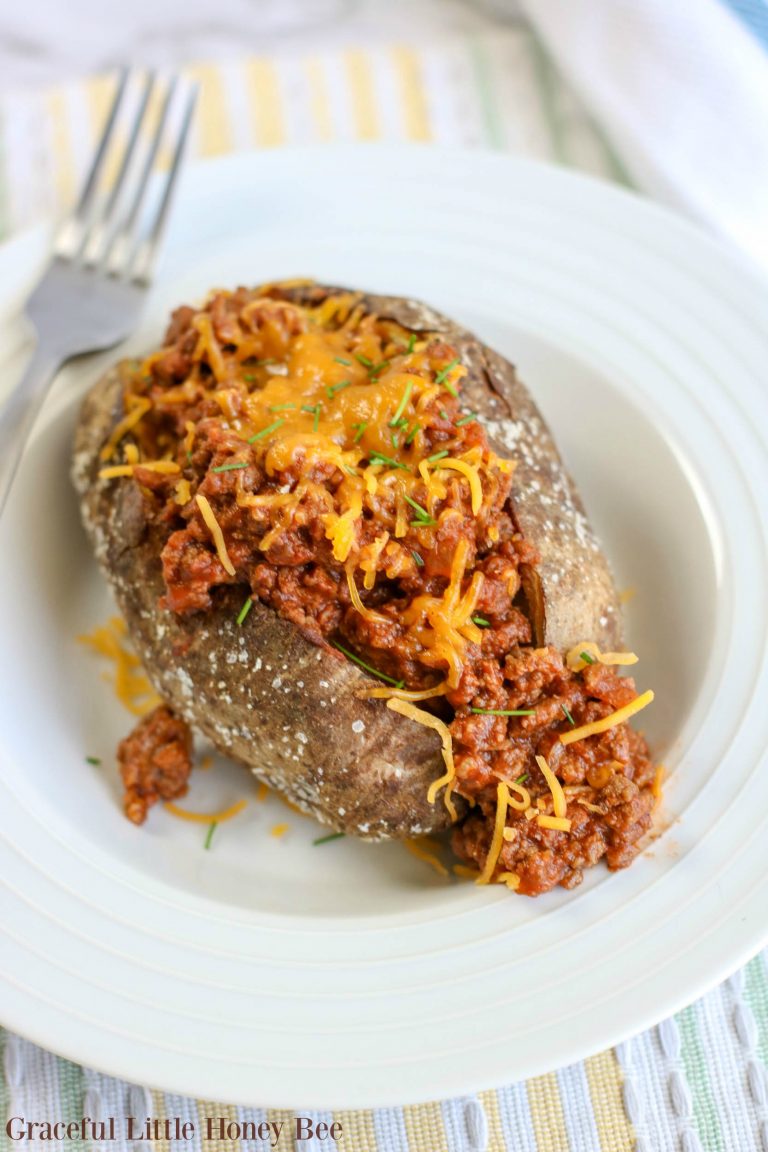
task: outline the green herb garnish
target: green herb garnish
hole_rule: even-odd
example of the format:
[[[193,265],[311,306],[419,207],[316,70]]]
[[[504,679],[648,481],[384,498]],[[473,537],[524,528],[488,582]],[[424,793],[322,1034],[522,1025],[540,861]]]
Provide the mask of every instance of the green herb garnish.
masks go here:
[[[449,420],[450,418],[448,413],[444,408],[439,410],[439,414],[442,419]]]
[[[582,660],[586,663],[590,665],[594,664],[596,661],[590,654],[585,651],[581,651],[579,655]]]
[[[334,357],[334,361],[345,366],[351,366],[352,362],[349,360],[342,357],[336,356],[338,357]]]
[[[244,622],[252,606],[253,602],[252,597],[249,596],[244,603],[236,619],[237,626],[241,626]]]
[[[308,413],[313,415],[313,433],[318,431],[320,415],[322,405],[319,403],[312,406],[302,406],[301,411]]]
[[[529,774],[526,772],[516,779],[514,783],[522,785],[529,779]]]
[[[455,427],[461,427],[473,421],[477,418],[478,414],[477,412],[471,412],[455,422]]]
[[[479,714],[499,716],[526,716],[535,714],[535,709],[523,710],[482,709],[478,708],[471,708],[470,712],[474,714]]]
[[[448,456],[450,452],[446,449],[434,454],[427,458],[427,463],[434,463]]]
[[[413,352],[415,345],[417,341],[417,337],[415,333],[411,333],[408,344],[407,349],[407,353],[410,354]]]
[[[575,721],[571,713],[568,708],[565,704],[561,704],[561,708],[566,718],[572,726],[575,726]]]
[[[289,403],[285,404],[275,405],[269,406],[268,410],[271,412],[275,412],[287,410],[295,410],[297,405]]]
[[[98,758],[93,756],[86,756],[85,759],[87,763],[96,766],[101,766],[102,761]]]
[[[490,627],[490,622],[482,616],[477,615],[471,617],[473,623],[480,627]]]
[[[411,554],[416,564],[420,567],[424,566],[424,561],[420,554],[412,549]]]
[[[353,443],[358,443],[361,439],[367,426],[367,422],[362,422],[352,426],[357,428],[356,434],[353,440]]]
[[[374,363],[368,358],[360,354],[355,353],[355,359],[361,364],[370,370],[374,367]]]
[[[255,376],[252,374],[244,374],[243,379],[247,382],[251,382],[255,380]]]
[[[329,398],[332,399],[336,392],[345,388],[351,385],[351,380],[346,379],[334,385],[326,386],[326,392]]]
[[[393,427],[397,426],[409,401],[413,387],[413,381],[409,380],[406,385],[404,392],[393,418],[389,421],[389,426]]]
[[[215,831],[217,827],[217,822],[212,822],[208,829],[204,844],[204,848],[207,850],[210,849],[213,836]]]
[[[241,469],[248,467],[248,461],[242,462],[233,462],[221,465],[211,469],[211,473],[219,473]]]
[[[416,511],[418,519],[423,522],[435,523],[434,521],[426,509],[406,494],[403,493],[405,501]]]
[[[397,449],[399,445],[399,439],[397,433],[393,432],[390,437],[391,443],[393,448]]]
[[[406,465],[377,451],[373,451],[369,456],[369,460],[371,464],[380,464],[385,463],[397,468],[399,468],[407,471],[411,471]]]
[[[321,837],[313,840],[313,845],[316,846],[324,844],[345,837],[345,834],[338,832]]]
[[[460,358],[457,357],[436,375],[435,382],[436,385],[443,385],[450,394],[457,398],[458,394],[451,384],[447,384],[447,378],[450,373],[460,362]]]
[[[405,445],[408,446],[410,445],[418,432],[421,428],[421,424],[417,422],[410,431],[405,441]]]
[[[279,418],[270,425],[263,429],[247,440],[247,444],[251,444],[259,440],[275,431],[285,423],[284,418]]]
[[[330,643],[350,659],[364,669],[383,681],[389,683],[398,688],[403,688],[404,681],[395,679],[379,671],[366,663],[359,657],[344,647],[336,641],[332,640]]]

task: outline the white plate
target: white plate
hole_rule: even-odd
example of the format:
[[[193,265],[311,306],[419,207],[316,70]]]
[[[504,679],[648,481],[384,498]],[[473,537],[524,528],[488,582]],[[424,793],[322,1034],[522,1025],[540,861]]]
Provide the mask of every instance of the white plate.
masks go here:
[[[156,811],[140,831],[122,818],[112,748],[131,723],[74,635],[108,616],[109,602],[82,535],[67,477],[67,454],[77,397],[102,366],[92,361],[71,368],[58,385],[25,463],[0,533],[2,847],[2,1017],[4,1023],[59,1053],[124,1077],[207,1098],[287,1107],[387,1105],[451,1095],[536,1074],[604,1048],[682,1006],[747,959],[765,940],[768,717],[766,671],[766,572],[768,294],[738,259],[655,206],[575,175],[496,155],[404,149],[329,148],[236,157],[190,170],[178,206],[163,272],[129,352],[156,342],[172,305],[201,297],[209,287],[299,275],[423,297],[466,323],[517,362],[558,435],[623,585],[637,589],[628,612],[631,644],[641,653],[639,684],[657,689],[646,730],[671,772],[663,814],[672,827],[624,874],[594,868],[579,891],[531,900],[442,880],[396,845],[373,847],[347,841],[312,847],[317,828],[271,800],[218,829],[211,851],[203,851],[204,830]],[[18,364],[19,331],[12,307],[44,253],[40,234],[0,251],[0,350],[10,371]],[[251,787],[242,773],[224,765],[194,778],[189,806],[232,800]],[[268,835],[272,824],[287,819],[292,827],[281,841]]]

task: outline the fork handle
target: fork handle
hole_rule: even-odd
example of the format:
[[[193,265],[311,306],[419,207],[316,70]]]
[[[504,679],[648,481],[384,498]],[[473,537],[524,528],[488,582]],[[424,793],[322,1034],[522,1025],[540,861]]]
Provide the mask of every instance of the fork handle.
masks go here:
[[[1,516],[25,446],[42,403],[62,362],[62,357],[38,341],[25,372],[0,411],[0,512]]]

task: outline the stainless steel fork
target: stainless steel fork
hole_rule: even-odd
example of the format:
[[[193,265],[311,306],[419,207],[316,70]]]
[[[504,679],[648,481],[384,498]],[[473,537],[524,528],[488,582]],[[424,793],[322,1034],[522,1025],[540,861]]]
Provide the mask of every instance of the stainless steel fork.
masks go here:
[[[27,302],[26,311],[38,340],[27,370],[0,412],[0,515],[36,416],[59,368],[74,356],[108,349],[127,337],[135,326],[154,267],[176,189],[193,118],[197,89],[189,84],[182,93],[180,80],[174,77],[163,86],[153,74],[140,77],[125,71],[119,80],[106,124],[77,206],[57,231],[51,263]],[[151,179],[162,145],[170,149],[171,160],[166,174],[159,178],[156,200],[150,193]],[[136,110],[125,126],[119,116],[128,96],[139,96]],[[160,108],[153,126],[150,110],[154,95],[160,95]],[[115,177],[108,179],[108,168],[116,160]],[[175,113],[180,113],[174,130],[169,125]],[[116,139],[124,131],[124,143]]]

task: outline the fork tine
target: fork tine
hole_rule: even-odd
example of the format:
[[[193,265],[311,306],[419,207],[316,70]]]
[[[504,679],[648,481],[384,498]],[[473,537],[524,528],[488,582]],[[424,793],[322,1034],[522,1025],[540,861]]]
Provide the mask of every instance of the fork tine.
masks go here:
[[[173,198],[176,188],[190,134],[199,89],[196,83],[191,89],[187,97],[179,134],[171,166],[167,176],[154,224],[146,238],[138,244],[129,265],[131,278],[142,283],[149,283],[155,258],[167,224]]]
[[[121,158],[117,175],[113,183],[105,204],[96,212],[95,217],[83,221],[84,231],[77,255],[87,264],[96,263],[102,258],[105,239],[113,224],[112,218],[115,207],[124,189],[126,176],[136,149],[140,133],[156,78],[154,73],[150,71],[145,78],[138,108],[133,118],[129,135]]]
[[[178,84],[178,75],[174,75],[169,84],[157,122],[154,134],[147,151],[131,204],[123,220],[115,230],[107,246],[103,261],[111,273],[119,274],[123,259],[135,238],[136,228],[146,196],[152,171],[161,143],[169,113]]]
[[[128,67],[121,71],[111,107],[89,172],[83,187],[74,215],[79,218],[84,216],[87,212],[95,192],[111,139],[114,128],[127,86],[129,75]]]

